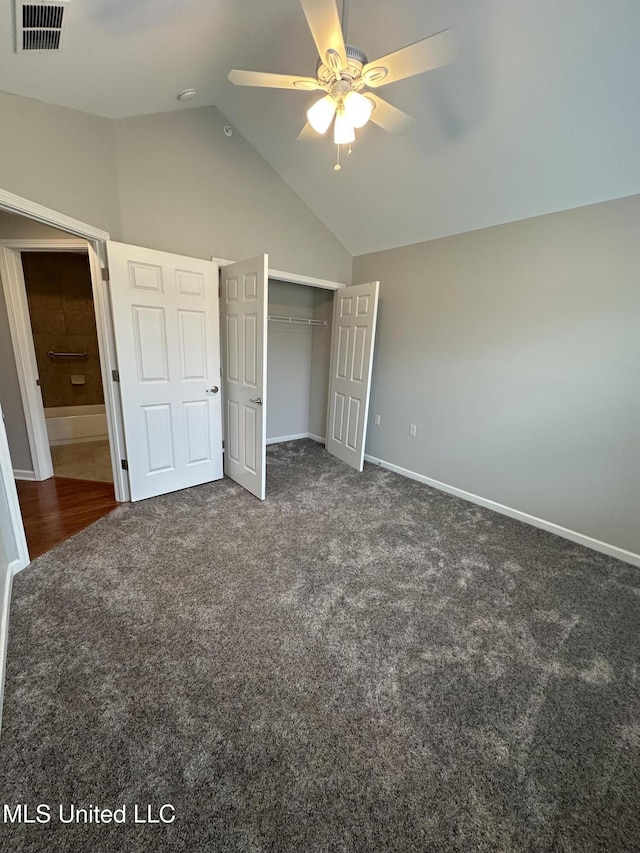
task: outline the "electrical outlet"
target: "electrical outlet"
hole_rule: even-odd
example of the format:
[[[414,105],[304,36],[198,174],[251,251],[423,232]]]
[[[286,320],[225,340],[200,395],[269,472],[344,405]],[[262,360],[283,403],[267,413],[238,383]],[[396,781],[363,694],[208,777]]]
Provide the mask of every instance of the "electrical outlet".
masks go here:
[[[374,424],[378,426],[381,424],[381,419],[380,415],[376,414],[374,417]]]
[[[409,434],[414,437],[416,436],[417,430],[417,425],[415,424],[410,424]]]

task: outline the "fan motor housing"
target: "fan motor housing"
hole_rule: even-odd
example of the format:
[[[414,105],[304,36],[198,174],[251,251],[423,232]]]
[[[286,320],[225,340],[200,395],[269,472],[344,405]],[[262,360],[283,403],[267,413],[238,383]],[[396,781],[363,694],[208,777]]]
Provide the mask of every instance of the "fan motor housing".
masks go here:
[[[361,79],[362,68],[368,61],[366,54],[357,47],[350,45],[346,45],[347,68],[340,71],[340,78],[350,80],[354,89],[361,88],[358,85]],[[336,81],[337,77],[336,71],[332,68],[327,66],[319,57],[316,68],[316,75],[319,81],[327,86],[331,86]]]

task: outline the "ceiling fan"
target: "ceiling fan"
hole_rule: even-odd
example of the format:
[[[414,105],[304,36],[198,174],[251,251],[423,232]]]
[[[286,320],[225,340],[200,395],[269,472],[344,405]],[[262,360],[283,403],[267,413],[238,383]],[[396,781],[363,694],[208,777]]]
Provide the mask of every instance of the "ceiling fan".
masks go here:
[[[236,85],[311,91],[318,90],[326,93],[307,110],[308,121],[297,139],[308,139],[317,134],[325,134],[333,122],[333,140],[336,145],[351,144],[355,139],[355,130],[362,127],[370,120],[386,131],[396,135],[404,132],[414,123],[414,119],[367,89],[376,88],[440,67],[452,61],[454,53],[454,40],[451,30],[444,30],[371,62],[361,49],[345,43],[348,8],[348,0],[343,0],[341,23],[335,0],[300,0],[305,15],[319,54],[315,78],[251,71],[231,70],[227,78]]]

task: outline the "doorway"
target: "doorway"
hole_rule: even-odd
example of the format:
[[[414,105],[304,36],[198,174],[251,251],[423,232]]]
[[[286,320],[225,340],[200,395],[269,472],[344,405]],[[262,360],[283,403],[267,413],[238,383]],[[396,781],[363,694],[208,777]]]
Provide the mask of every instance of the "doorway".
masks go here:
[[[115,483],[113,457],[120,458],[118,443],[114,446],[113,392],[105,386],[105,374],[110,375],[109,329],[103,318],[109,313],[99,279],[99,242],[79,239],[77,235],[5,209],[0,202],[0,324],[5,332],[2,343],[3,375],[0,382],[13,470],[31,560],[37,557],[115,508],[123,497],[122,482]]]
[[[47,434],[54,476],[63,478],[114,484],[99,356],[99,350],[89,262],[86,251],[66,252],[21,252],[21,257],[31,328],[43,402]]]
[[[108,430],[99,357],[99,349],[88,252],[86,248],[73,251],[24,251],[20,254],[30,326],[39,379],[48,442],[42,449],[49,448],[53,477],[40,481],[18,480],[16,484],[30,555],[34,559],[102,517],[116,507]]]

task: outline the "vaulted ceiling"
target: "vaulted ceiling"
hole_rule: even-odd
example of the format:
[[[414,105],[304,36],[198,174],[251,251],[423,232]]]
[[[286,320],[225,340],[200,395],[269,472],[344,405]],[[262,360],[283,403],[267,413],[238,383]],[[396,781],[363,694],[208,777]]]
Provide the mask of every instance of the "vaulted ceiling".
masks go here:
[[[347,39],[373,59],[445,28],[453,28],[459,44],[456,63],[388,86],[379,94],[417,119],[414,129],[394,138],[370,123],[359,133],[352,155],[339,173],[332,170],[336,149],[328,137],[304,143],[296,140],[315,93],[234,87],[226,78],[231,67],[313,76],[318,56],[298,0],[71,0],[64,41],[58,53],[15,53],[12,0],[0,0],[0,87],[5,91],[113,118],[215,104],[349,250],[355,255],[640,192],[640,3],[631,0],[350,0]],[[198,89],[197,99],[181,105],[175,95],[190,86]]]

